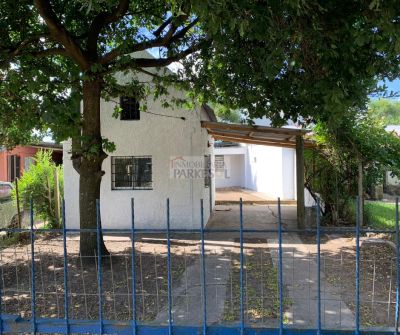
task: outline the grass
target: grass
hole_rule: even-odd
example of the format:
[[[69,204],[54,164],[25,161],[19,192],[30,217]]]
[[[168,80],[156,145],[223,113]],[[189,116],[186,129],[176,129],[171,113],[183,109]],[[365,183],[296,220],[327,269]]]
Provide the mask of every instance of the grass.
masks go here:
[[[395,204],[391,203],[387,203],[379,201],[372,201],[368,202],[365,202],[365,215],[367,223],[370,227],[378,229],[391,229],[395,227]]]

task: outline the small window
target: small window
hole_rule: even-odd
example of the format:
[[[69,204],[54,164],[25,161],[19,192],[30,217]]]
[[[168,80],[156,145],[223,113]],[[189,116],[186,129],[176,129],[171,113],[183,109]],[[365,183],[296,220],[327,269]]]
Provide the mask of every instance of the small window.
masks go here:
[[[120,120],[140,120],[140,107],[139,103],[136,98],[132,97],[120,97],[120,107],[122,110],[120,116]]]
[[[216,155],[215,158],[215,177],[221,179],[227,178],[226,177],[226,172],[225,167],[224,156],[222,155]]]
[[[112,157],[112,190],[129,190],[138,189],[147,190],[152,189],[152,158],[149,156],[142,157]]]
[[[24,172],[25,172],[29,171],[30,167],[34,164],[34,160],[33,157],[25,157],[24,160]]]

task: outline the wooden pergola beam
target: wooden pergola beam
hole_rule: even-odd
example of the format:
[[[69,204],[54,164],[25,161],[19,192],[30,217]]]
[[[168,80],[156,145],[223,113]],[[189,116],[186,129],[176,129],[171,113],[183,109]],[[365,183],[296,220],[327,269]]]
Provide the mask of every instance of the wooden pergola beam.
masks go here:
[[[211,135],[217,140],[221,140],[229,142],[245,143],[250,144],[254,144],[268,146],[280,147],[291,148],[295,148],[295,145],[290,143],[280,143],[270,142],[263,140],[250,139],[233,137],[221,135]]]
[[[235,130],[242,131],[246,130],[250,132],[264,133],[268,133],[283,134],[291,136],[298,135],[305,135],[308,131],[303,129],[283,128],[275,128],[263,126],[255,126],[236,124],[231,124],[215,122],[205,121],[201,121],[202,127],[207,129],[211,131],[216,129],[231,130]]]

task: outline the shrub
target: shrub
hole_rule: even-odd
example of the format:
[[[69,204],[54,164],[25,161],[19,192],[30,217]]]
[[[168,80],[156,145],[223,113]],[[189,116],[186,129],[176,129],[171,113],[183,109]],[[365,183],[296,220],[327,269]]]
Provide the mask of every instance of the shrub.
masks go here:
[[[28,171],[25,171],[18,184],[21,204],[27,210],[30,206],[30,199],[32,199],[35,216],[47,222],[47,225],[53,228],[59,227],[60,225],[56,211],[55,186],[55,173],[58,174],[60,194],[63,194],[63,172],[62,167],[56,165],[52,160],[52,151],[41,151],[43,150],[37,152],[34,158],[35,164],[31,165]],[[13,194],[13,199],[16,200],[16,190],[14,187]]]

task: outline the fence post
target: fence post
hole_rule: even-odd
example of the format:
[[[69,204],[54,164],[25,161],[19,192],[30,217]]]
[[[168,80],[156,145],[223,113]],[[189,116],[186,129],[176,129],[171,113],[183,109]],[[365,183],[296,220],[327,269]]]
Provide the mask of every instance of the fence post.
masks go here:
[[[102,306],[103,302],[102,295],[102,259],[101,242],[100,237],[101,239],[101,229],[100,202],[97,198],[96,202],[96,206],[97,240],[97,245],[98,267],[98,292],[99,298],[98,296],[99,310],[99,334],[102,335],[103,333],[103,315]]]
[[[20,230],[22,226],[21,221],[21,214],[20,203],[19,186],[18,187],[19,179],[17,178],[15,179],[16,193],[16,201],[17,205],[18,221],[18,227]]]
[[[320,252],[321,254],[320,241],[321,243],[320,234],[320,201],[321,200],[317,199],[317,211],[316,215],[317,219],[317,291],[318,289],[317,296],[317,309],[318,307],[317,316],[317,335],[321,334],[321,259]]]
[[[133,316],[132,321],[133,325],[133,334],[136,335],[137,331],[137,320],[136,287],[136,261],[135,238],[135,221],[134,202],[134,198],[131,198],[131,232],[132,252],[131,256],[132,286],[132,298]]]
[[[201,199],[201,253],[202,259],[201,257],[202,263],[202,277],[203,299],[203,335],[206,335],[207,331],[207,298],[206,293],[207,295],[206,284],[206,278],[205,257],[205,251],[204,230],[204,210],[203,199]]]
[[[241,197],[240,200],[240,334],[243,335],[244,333],[245,320],[244,319],[244,292],[243,288],[244,284],[244,276],[243,271],[244,265],[243,244],[244,243],[243,238],[243,202]]]
[[[68,269],[67,248],[66,237],[67,233],[66,229],[65,208],[65,201],[63,198],[62,203],[62,213],[63,235],[63,251],[64,273],[64,307],[65,311],[64,315],[66,326],[66,334],[69,334],[69,308],[68,287]]]
[[[58,171],[56,167],[54,170],[54,193],[55,207],[54,205],[56,220],[57,220],[58,228],[60,225],[60,191],[59,184]]]
[[[170,235],[170,202],[168,197],[167,199],[167,256],[168,278],[168,327],[169,335],[172,335],[172,292],[171,273],[171,266]]]
[[[357,204],[356,227],[356,321],[356,325],[355,334],[358,335],[360,331],[360,297],[359,276],[359,272],[360,250],[360,216],[361,212],[360,203],[360,199],[361,198],[357,197],[356,206]]]
[[[34,244],[35,240],[34,225],[34,218],[33,201],[31,197],[30,202],[30,228],[31,250],[31,284],[32,288],[31,293],[31,297],[32,319],[32,333],[36,335],[36,291],[35,272],[36,274],[35,267],[35,253]]]
[[[283,306],[284,302],[283,293],[283,266],[282,243],[282,224],[281,205],[281,201],[279,197],[278,199],[278,254],[279,260],[278,258],[279,264],[278,275],[279,297],[279,334],[282,335],[284,330],[283,323]]]
[[[397,196],[396,200],[395,209],[395,213],[396,235],[396,269],[397,267],[396,274],[397,278],[396,293],[396,300],[395,319],[395,334],[397,335],[398,333],[399,319],[399,309],[400,287],[400,261],[399,230],[399,199]]]

